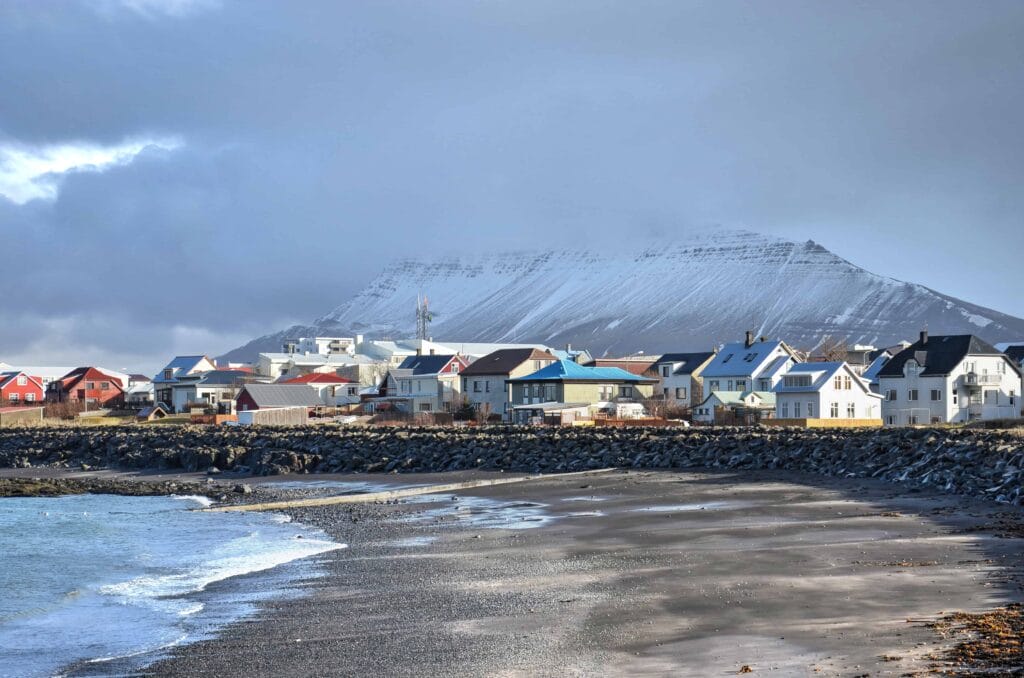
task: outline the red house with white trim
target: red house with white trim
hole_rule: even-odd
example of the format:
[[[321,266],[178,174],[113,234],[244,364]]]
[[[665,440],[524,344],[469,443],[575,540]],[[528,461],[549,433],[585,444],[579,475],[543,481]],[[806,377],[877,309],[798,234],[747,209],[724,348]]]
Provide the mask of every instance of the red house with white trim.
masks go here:
[[[124,404],[124,386],[119,378],[109,375],[94,367],[79,367],[58,380],[51,382],[46,395],[48,400],[55,402],[84,402],[90,405],[109,407]]]
[[[44,400],[44,391],[41,379],[19,371],[0,373],[0,407],[39,403]]]

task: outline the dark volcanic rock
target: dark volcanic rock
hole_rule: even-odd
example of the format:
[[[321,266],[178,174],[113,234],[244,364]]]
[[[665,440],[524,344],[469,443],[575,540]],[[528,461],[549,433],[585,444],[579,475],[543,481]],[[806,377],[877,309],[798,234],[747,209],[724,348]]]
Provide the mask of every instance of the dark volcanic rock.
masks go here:
[[[968,429],[892,429],[680,428],[539,428],[499,426],[464,428],[216,427],[184,426],[177,428],[44,428],[0,429],[0,467],[23,468],[29,467],[185,470],[263,475],[340,472],[429,472],[477,469],[535,473],[572,471],[606,467],[661,468],[780,469],[844,477],[874,477],[912,487],[932,487],[1017,505],[1024,503],[1024,438],[1011,432]]]

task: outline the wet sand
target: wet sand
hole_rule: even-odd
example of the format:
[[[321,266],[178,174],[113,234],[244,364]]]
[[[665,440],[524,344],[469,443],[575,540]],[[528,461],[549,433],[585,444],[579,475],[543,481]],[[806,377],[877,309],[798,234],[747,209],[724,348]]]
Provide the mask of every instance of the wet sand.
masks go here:
[[[269,603],[256,617],[227,627],[217,638],[176,649],[173,656],[150,667],[154,675],[262,676],[387,675],[448,676],[511,675],[734,675],[748,666],[752,675],[901,675],[936,665],[928,656],[942,648],[944,640],[924,623],[955,611],[981,612],[1020,598],[1023,539],[998,537],[984,530],[1009,509],[946,495],[908,492],[887,484],[862,480],[842,481],[780,473],[705,474],[664,471],[623,473],[492,487],[387,505],[320,507],[288,511],[295,520],[326,529],[350,548],[320,557],[328,575],[305,582],[306,597]],[[481,474],[435,474],[400,476],[347,476],[333,479],[379,483],[452,482]],[[324,482],[324,476],[286,476],[265,483]]]

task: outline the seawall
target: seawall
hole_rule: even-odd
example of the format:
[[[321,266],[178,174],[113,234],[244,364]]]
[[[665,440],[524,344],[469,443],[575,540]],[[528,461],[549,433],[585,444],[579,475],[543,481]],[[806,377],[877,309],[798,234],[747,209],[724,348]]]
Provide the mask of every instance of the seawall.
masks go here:
[[[183,426],[171,427],[20,428],[0,430],[0,467],[51,467],[81,469],[157,469],[199,471],[236,471],[258,475],[329,472],[430,472],[475,469],[537,473],[574,471],[609,467],[642,468],[782,469],[844,477],[874,477],[912,487],[927,487],[1019,505],[1024,504],[1024,437],[1012,432],[958,429],[916,429],[658,428],[538,428],[516,427],[434,428],[219,427]]]

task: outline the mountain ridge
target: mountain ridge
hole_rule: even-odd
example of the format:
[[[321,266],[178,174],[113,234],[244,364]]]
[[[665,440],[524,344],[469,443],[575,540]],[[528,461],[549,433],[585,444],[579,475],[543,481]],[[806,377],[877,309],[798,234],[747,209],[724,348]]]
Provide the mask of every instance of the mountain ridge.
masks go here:
[[[418,294],[426,294],[436,315],[430,333],[440,341],[539,342],[554,346],[570,343],[589,347],[594,354],[699,350],[740,337],[746,329],[812,348],[826,333],[860,343],[889,344],[902,339],[913,339],[924,326],[934,333],[974,333],[991,342],[1024,338],[1024,320],[912,283],[871,273],[812,241],[800,243],[746,231],[721,231],[680,241],[653,243],[617,251],[570,250],[526,251],[447,257],[428,261],[406,258],[394,262],[357,294],[311,323],[261,337],[224,355],[229,360],[252,360],[259,351],[278,351],[284,338],[317,334],[363,334],[369,337],[406,337],[415,335],[415,306]]]

